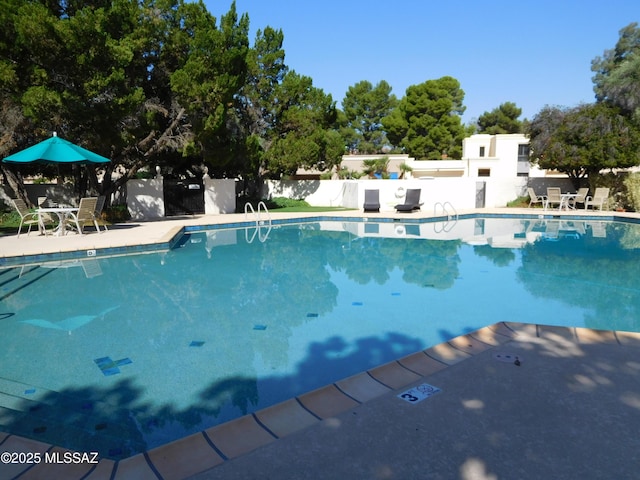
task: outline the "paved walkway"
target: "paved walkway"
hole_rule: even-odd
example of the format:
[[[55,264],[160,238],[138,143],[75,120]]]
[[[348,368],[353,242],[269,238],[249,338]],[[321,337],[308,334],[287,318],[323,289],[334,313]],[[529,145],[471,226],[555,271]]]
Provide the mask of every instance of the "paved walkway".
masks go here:
[[[509,479],[637,479],[640,465],[640,437],[637,432],[640,419],[640,335],[515,324],[508,324],[511,333],[500,324],[497,336],[504,342],[496,346],[476,345],[476,349],[488,348],[476,355],[339,414],[325,418],[318,424],[270,444],[194,477],[199,480],[264,479],[437,479],[486,480]],[[399,399],[397,394],[424,382],[439,388],[441,392],[416,404]],[[439,347],[469,348],[459,339]],[[505,359],[516,356],[520,359],[520,367]],[[483,338],[482,334],[472,334],[471,338]]]
[[[640,424],[640,334],[533,326],[533,324],[500,323],[306,394],[273,407],[121,461],[102,460],[96,465],[37,464],[33,465],[0,464],[0,478],[99,478],[294,479],[498,479],[569,479],[636,478],[640,460],[640,440],[635,427]],[[183,226],[244,221],[243,214],[186,218],[115,226],[105,233],[60,237],[16,236],[0,237],[0,258],[64,251],[108,248],[145,243],[167,243]],[[0,451],[65,453],[61,448],[0,433]],[[414,404],[397,396],[426,382],[442,391]],[[333,213],[329,216],[362,216],[362,212]],[[533,213],[509,209],[508,213]],[[380,217],[395,217],[384,212]]]
[[[208,225],[246,222],[245,214],[228,214],[226,215],[207,215],[180,217],[147,222],[129,222],[111,226],[108,231],[98,234],[90,229],[88,234],[80,235],[74,233],[58,237],[52,235],[44,236],[35,231],[28,234],[0,236],[0,260],[4,257],[45,254],[105,248],[112,248],[169,242],[184,226],[197,225]],[[431,212],[397,213],[393,212],[371,213],[363,214],[360,210],[311,213],[270,213],[273,220],[283,219],[317,217],[321,216],[326,217],[361,218],[365,216],[371,219],[379,218],[405,220],[412,220],[433,217]],[[459,214],[483,212],[483,213],[540,215],[555,216],[561,214],[556,210],[544,211],[540,209],[513,209],[490,209],[467,211],[460,211]],[[614,212],[599,212],[589,211],[589,215],[597,217],[611,217]],[[584,215],[583,209],[569,212],[562,212],[563,216]],[[638,214],[619,214],[615,214],[639,218]]]

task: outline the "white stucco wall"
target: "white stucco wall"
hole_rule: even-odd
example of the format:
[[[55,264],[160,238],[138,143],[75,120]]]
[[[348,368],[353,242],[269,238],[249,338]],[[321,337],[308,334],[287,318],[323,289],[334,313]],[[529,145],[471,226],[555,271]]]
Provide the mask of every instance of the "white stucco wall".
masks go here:
[[[162,218],[165,214],[163,195],[163,183],[162,179],[142,179],[140,180],[129,180],[127,183],[127,206],[132,220],[145,220]]]
[[[283,197],[306,200],[311,206],[341,206],[347,208],[362,208],[364,201],[364,190],[369,189],[378,189],[382,211],[395,211],[394,205],[403,203],[406,190],[410,188],[421,188],[421,200],[424,204],[422,208],[426,211],[432,211],[437,203],[449,202],[457,209],[476,208],[476,190],[478,182],[486,184],[485,207],[501,207],[523,194],[526,188],[526,177],[518,177],[510,179],[466,177],[446,178],[395,180],[355,180],[267,181],[262,192],[262,198]]]
[[[234,213],[236,208],[236,181],[232,179],[204,179],[204,188],[205,214],[221,214]]]
[[[163,179],[143,179],[141,180],[131,180],[127,182],[127,204],[132,220],[151,220],[165,217],[163,189]],[[236,182],[232,179],[204,179],[204,186],[205,214],[219,214],[234,213],[236,208]]]

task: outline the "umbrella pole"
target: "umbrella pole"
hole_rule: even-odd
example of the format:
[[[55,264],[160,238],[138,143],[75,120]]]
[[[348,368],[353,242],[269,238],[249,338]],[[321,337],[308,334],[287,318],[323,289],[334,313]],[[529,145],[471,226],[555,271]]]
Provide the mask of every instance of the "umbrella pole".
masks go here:
[[[72,173],[74,180],[74,193],[77,197],[78,203],[82,197],[81,192],[81,167],[75,163],[72,167]]]

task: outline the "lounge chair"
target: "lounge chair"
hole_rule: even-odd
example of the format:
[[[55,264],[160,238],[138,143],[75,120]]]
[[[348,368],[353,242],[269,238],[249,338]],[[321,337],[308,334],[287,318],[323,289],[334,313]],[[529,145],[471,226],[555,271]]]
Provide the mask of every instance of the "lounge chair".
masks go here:
[[[83,228],[88,224],[93,224],[98,232],[100,231],[95,215],[96,206],[98,198],[94,197],[81,198],[77,213],[70,212],[68,220],[67,218],[65,227],[66,226],[76,229],[80,235],[83,233]]]
[[[12,201],[14,206],[21,218],[21,220],[18,231],[17,237],[19,238],[23,225],[28,225],[28,236],[33,225],[38,225],[38,227],[40,232],[46,234],[46,225],[55,223],[54,222],[51,216],[47,214],[40,214],[37,212],[30,211],[23,199],[13,199]]]
[[[414,210],[420,210],[422,204],[420,201],[421,189],[407,189],[405,197],[405,200],[403,204],[399,204],[395,206],[396,211],[401,212],[411,212]]]
[[[577,204],[584,204],[589,191],[589,188],[585,187],[578,189],[577,196],[570,200],[570,206],[575,209]]]
[[[379,190],[365,190],[365,196],[363,208],[364,212],[379,212],[380,208],[379,195]]]
[[[600,187],[595,190],[593,197],[587,196],[585,200],[584,205],[585,211],[590,205],[594,210],[597,205],[600,210],[602,210],[604,205],[608,198],[610,189],[605,187]]]
[[[557,187],[547,187],[547,196],[545,204],[545,209],[549,207],[549,205],[556,205],[560,206],[562,203],[562,197],[561,188]]]
[[[539,203],[543,206],[545,206],[546,196],[542,195],[537,195],[532,187],[528,187],[528,193],[530,197],[530,199],[529,208],[530,208],[532,204],[536,204]]]
[[[103,226],[105,231],[108,230],[107,226],[108,222],[105,221],[102,217],[102,212],[104,207],[105,201],[105,196],[98,196],[97,199],[95,213],[95,220],[97,224]]]

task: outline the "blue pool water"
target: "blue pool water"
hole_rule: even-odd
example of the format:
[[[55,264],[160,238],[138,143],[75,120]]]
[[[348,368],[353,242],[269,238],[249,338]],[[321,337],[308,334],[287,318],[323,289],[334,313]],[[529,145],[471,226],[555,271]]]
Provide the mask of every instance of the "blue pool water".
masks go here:
[[[411,224],[359,222],[319,222],[259,229],[207,230],[186,234],[172,251],[106,258],[98,257],[0,269],[0,430],[82,451],[96,451],[117,460],[180,438],[495,322],[503,321],[640,331],[640,226],[634,224],[551,220],[476,218],[456,222]]]

